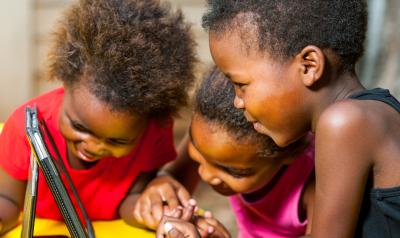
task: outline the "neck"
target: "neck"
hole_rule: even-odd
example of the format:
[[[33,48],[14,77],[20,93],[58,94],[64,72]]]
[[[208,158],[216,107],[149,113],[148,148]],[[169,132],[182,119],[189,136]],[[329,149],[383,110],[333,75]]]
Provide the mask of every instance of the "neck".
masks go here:
[[[312,131],[314,132],[318,121],[320,116],[327,107],[336,102],[343,100],[347,98],[354,93],[365,89],[363,85],[360,82],[357,76],[354,72],[346,72],[337,77],[331,77],[329,80],[329,84],[321,90],[319,94],[319,98],[320,98],[314,108],[314,112],[312,122]]]
[[[247,202],[251,203],[256,202],[260,200],[266,196],[275,186],[286,170],[287,168],[287,166],[283,166],[272,179],[271,181],[270,181],[265,185],[261,188],[253,192],[245,194],[241,194],[242,198]]]

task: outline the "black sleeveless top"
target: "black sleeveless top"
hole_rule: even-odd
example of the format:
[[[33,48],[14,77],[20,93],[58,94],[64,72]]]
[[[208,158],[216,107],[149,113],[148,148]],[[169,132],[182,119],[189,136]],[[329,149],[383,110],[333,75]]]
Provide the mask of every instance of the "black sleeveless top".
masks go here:
[[[400,186],[392,188],[380,189],[373,189],[371,178],[368,182],[360,214],[355,238],[400,238]],[[378,88],[367,90],[356,93],[350,96],[351,99],[364,100],[375,100],[384,102],[392,107],[400,113],[400,104],[398,100],[390,94],[389,90]]]

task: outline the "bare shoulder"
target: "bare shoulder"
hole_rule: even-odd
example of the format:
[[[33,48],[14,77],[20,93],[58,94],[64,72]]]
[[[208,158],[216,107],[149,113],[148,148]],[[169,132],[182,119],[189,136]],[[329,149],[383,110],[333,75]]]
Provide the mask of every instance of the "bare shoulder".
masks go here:
[[[321,115],[318,120],[315,132],[316,136],[316,151],[317,159],[322,157],[326,161],[317,161],[330,164],[326,159],[331,158],[336,160],[336,163],[341,164],[349,163],[355,170],[358,166],[366,168],[373,164],[373,158],[370,156],[377,145],[377,138],[382,136],[382,129],[379,120],[370,116],[369,108],[352,100],[343,100],[328,107]]]
[[[336,152],[340,148],[340,152],[347,153],[347,157],[353,160],[359,159],[367,163],[372,163],[375,165],[386,164],[389,159],[400,157],[400,118],[398,112],[389,106],[379,101],[367,100],[343,100],[330,106],[321,114],[316,127],[317,146],[323,149],[327,147],[336,148]]]
[[[375,144],[387,136],[387,131],[393,129],[392,124],[395,124],[396,112],[392,111],[391,108],[381,102],[369,100],[370,101],[350,100],[342,100],[344,101],[337,102],[327,108],[321,115],[317,123],[316,132],[321,135],[332,136],[336,137],[336,139],[340,139],[349,138],[346,140],[362,140],[366,146],[370,142]]]

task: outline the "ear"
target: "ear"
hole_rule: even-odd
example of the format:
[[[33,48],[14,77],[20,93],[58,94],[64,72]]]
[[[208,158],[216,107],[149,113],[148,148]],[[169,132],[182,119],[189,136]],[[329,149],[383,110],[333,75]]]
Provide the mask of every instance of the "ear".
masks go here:
[[[309,45],[304,48],[296,57],[300,65],[301,77],[304,85],[308,87],[312,86],[316,82],[321,78],[324,70],[325,64],[325,56],[320,48],[312,45]]]

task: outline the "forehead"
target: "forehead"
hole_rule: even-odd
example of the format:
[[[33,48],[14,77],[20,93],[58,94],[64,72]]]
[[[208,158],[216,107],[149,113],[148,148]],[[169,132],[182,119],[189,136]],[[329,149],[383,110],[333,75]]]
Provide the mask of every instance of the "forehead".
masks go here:
[[[223,50],[230,50],[235,49],[243,55],[247,55],[251,53],[255,53],[259,54],[264,53],[264,50],[259,49],[261,45],[259,39],[259,30],[256,22],[254,19],[253,14],[249,13],[239,13],[235,18],[230,21],[224,23],[219,27],[215,29],[211,29],[209,32],[209,37],[210,49],[212,50],[214,45],[218,44],[219,47],[223,45],[223,43],[227,43]]]
[[[216,124],[208,122],[200,116],[195,114],[192,119],[190,130],[191,137],[191,141],[194,146],[202,155],[204,157],[215,162],[230,165],[230,166],[241,165],[245,163],[254,163],[258,146],[253,143],[242,142],[240,143],[236,140],[225,130]]]
[[[266,50],[259,50],[259,46],[246,46],[246,44],[242,42],[242,37],[240,33],[234,32],[221,33],[217,34],[210,32],[209,37],[210,52],[214,61],[220,70],[228,76],[233,75],[253,74],[257,71],[259,67],[263,67],[266,65],[274,65],[280,61],[271,56]],[[253,44],[257,45],[258,43]]]
[[[209,41],[210,51],[213,57],[216,55],[219,56],[223,52],[227,52],[234,57],[240,57],[247,56],[251,52],[250,49],[246,43],[248,40],[244,41],[242,36],[239,31],[229,31],[219,32],[211,31],[209,34]]]
[[[111,110],[110,106],[100,100],[93,94],[89,90],[86,86],[80,85],[82,86],[67,87],[65,88],[64,107],[65,112],[70,118],[72,120],[76,121],[86,127],[100,136],[120,138],[127,138],[132,137],[132,133],[138,130],[138,127],[142,125],[144,119],[131,113],[116,112],[118,111]]]

